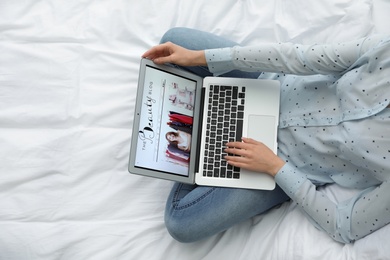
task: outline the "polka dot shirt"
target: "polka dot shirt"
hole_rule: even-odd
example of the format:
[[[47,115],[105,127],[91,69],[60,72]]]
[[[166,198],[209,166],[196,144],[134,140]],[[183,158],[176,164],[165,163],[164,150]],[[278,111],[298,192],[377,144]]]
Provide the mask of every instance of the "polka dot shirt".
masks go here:
[[[303,45],[288,43],[278,43],[262,44],[251,47],[238,47],[206,50],[206,57],[210,71],[217,75],[236,69],[261,72],[260,79],[275,79],[281,81],[281,106],[278,137],[278,155],[287,162],[275,177],[277,183],[305,213],[316,226],[326,232],[334,239],[341,242],[348,243],[365,236],[390,222],[390,108],[386,108],[390,102],[390,38],[378,35],[344,43],[320,45]],[[336,203],[320,191],[316,187],[334,183],[347,188],[360,190],[353,198]]]

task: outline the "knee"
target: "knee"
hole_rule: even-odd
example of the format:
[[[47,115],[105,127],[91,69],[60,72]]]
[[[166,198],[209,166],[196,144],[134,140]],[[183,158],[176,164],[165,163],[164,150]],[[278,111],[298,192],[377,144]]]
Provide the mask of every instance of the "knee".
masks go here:
[[[179,45],[184,40],[185,40],[188,30],[190,30],[191,29],[180,27],[176,27],[169,29],[162,37],[160,41],[161,44],[167,42],[172,42]]]
[[[187,243],[194,242],[197,240],[194,235],[190,230],[190,226],[186,224],[183,220],[179,219],[175,219],[170,217],[165,217],[165,225],[167,230],[172,237],[179,242],[183,243]]]

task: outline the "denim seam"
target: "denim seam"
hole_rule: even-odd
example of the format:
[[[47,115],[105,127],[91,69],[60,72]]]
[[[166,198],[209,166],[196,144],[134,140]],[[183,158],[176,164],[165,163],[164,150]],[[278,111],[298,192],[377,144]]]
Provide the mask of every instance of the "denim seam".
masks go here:
[[[179,207],[177,204],[179,204],[180,200],[177,200],[177,196],[179,192],[180,189],[177,190],[174,197],[174,202],[175,206],[174,207],[175,210],[180,210],[188,208],[192,206],[202,200],[209,195],[214,191],[215,191],[215,188],[211,188],[211,189],[201,196],[195,200],[185,205]]]

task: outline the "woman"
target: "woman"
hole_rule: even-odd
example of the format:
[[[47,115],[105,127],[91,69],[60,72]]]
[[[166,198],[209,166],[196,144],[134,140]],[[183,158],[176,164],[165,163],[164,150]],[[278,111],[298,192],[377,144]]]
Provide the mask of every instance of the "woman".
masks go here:
[[[390,223],[390,186],[388,181],[390,174],[390,37],[374,36],[344,43],[320,45],[303,45],[288,43],[266,43],[248,47],[241,47],[234,43],[208,33],[182,28],[173,28],[165,34],[161,44],[147,51],[143,56],[157,63],[172,63],[203,76],[214,75],[276,79],[281,82],[281,101],[277,156],[259,141],[245,138],[240,142],[226,143],[226,152],[239,156],[227,156],[226,160],[231,165],[261,172],[265,172],[274,177],[277,184],[276,190],[270,191],[234,189],[175,184],[167,202],[165,220],[168,230],[175,239],[184,242],[195,241],[223,231],[237,223],[264,212],[290,199],[296,203],[315,226],[329,234],[334,240],[344,243],[350,243],[369,234]],[[358,193],[349,199],[336,204],[316,188],[327,184],[337,184],[348,189],[359,189]]]
[[[191,144],[191,136],[190,134],[183,131],[177,130],[176,132],[172,131],[167,132],[166,134],[166,138],[169,143],[172,144],[181,150],[189,153],[190,152]]]

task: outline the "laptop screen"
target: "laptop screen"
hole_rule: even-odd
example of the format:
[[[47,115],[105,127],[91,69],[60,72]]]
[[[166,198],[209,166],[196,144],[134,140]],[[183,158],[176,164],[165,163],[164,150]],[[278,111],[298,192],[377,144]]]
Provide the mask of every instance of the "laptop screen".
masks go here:
[[[148,169],[166,172],[172,174],[184,176],[188,176],[191,145],[191,138],[193,131],[193,123],[196,81],[169,73],[150,66],[146,66],[143,92],[140,113],[140,119],[138,133],[138,139],[135,156],[135,166]]]

